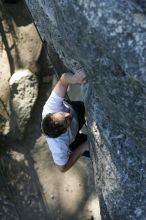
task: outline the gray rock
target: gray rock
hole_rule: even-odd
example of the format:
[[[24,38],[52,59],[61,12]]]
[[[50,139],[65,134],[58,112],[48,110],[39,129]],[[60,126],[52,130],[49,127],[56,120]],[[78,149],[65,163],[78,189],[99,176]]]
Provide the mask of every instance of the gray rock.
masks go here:
[[[32,109],[34,105],[37,98],[38,92],[38,83],[36,75],[26,69],[25,69],[17,71],[13,74],[9,81],[11,93],[10,102],[10,110],[11,114],[10,119],[10,135],[14,137],[20,139],[22,138],[28,122],[30,118]]]
[[[75,1],[59,0],[61,1],[48,0],[41,1],[35,0],[25,0],[33,16],[42,37],[47,43],[48,49],[50,44],[58,54],[60,58],[67,67],[73,70],[79,65],[83,65],[87,73],[88,81],[88,85],[83,87],[83,95],[85,102],[87,116],[89,137],[91,145],[91,152],[94,168],[96,185],[100,200],[102,217],[107,220],[111,219],[116,220],[141,220],[146,219],[146,168],[146,90],[146,32],[145,3],[140,0],[132,0],[128,1],[122,0],[117,1],[113,0],[100,0],[85,1],[79,0]]]

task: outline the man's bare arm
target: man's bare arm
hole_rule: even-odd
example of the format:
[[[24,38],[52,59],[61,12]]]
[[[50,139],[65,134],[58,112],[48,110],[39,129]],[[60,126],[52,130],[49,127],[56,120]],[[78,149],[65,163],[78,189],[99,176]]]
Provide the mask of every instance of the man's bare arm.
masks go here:
[[[56,165],[58,169],[62,172],[65,172],[69,170],[75,163],[79,158],[85,151],[89,150],[89,144],[87,140],[86,142],[85,142],[82,144],[72,152],[67,163],[63,166]]]
[[[54,91],[61,97],[63,98],[65,97],[68,86],[72,84],[72,85],[75,84],[81,84],[86,82],[86,77],[85,73],[83,69],[81,69],[77,71],[76,70],[75,74],[70,73],[66,73],[62,74],[61,78],[59,80],[55,86],[53,90]]]

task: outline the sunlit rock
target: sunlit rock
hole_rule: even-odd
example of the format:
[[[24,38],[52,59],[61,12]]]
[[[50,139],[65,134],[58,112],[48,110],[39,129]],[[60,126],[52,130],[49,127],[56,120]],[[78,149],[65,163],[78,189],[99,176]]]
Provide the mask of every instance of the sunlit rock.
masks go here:
[[[99,194],[102,218],[108,220],[130,220],[146,219],[146,193],[145,189],[146,181],[146,85],[146,33],[145,2],[138,0],[134,1],[98,0],[87,1],[79,0],[75,1],[59,0],[61,1],[47,0],[42,1],[36,0],[25,0],[28,6],[43,40],[46,41],[46,50],[51,46],[69,70],[75,71],[78,65],[84,66],[87,74],[88,81],[88,85],[83,87],[83,96],[85,103],[88,126],[89,139],[91,144],[91,152],[95,174],[96,187]]]

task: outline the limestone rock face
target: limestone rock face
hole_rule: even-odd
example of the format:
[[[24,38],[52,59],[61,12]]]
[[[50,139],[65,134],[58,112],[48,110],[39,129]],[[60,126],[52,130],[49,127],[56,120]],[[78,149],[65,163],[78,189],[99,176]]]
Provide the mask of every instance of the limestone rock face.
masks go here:
[[[11,92],[10,99],[10,113],[11,111],[10,120],[10,130],[11,136],[15,137],[16,138],[21,139],[26,128],[26,126],[30,118],[32,109],[37,98],[38,92],[38,83],[36,75],[27,70],[23,69],[25,70],[20,70],[14,73],[10,79],[9,83]]]
[[[79,0],[75,1],[59,0],[61,1],[49,0],[40,1],[38,0],[25,0],[28,6],[42,37],[46,42],[46,48],[52,47],[58,54],[63,62],[69,69],[74,70],[80,65],[84,66],[87,73],[88,80],[88,84],[83,87],[83,95],[85,102],[87,116],[89,137],[91,145],[91,152],[95,174],[95,180],[98,193],[100,198],[101,212],[103,219],[123,220],[144,220],[146,217],[146,158],[146,21],[145,8],[146,4],[142,1],[134,0],[129,1],[121,0],[108,0],[98,1],[100,0],[85,1]]]

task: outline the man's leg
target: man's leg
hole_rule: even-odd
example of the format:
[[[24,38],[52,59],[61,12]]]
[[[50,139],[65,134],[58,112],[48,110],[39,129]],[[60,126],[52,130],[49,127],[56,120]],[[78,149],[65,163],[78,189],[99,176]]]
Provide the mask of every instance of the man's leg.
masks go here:
[[[76,112],[78,116],[79,124],[79,132],[83,126],[84,125],[86,121],[85,120],[85,110],[84,103],[81,101],[74,101],[66,100],[66,102],[68,102]],[[76,136],[75,140],[72,144],[71,143],[69,147],[71,151],[74,151],[76,148],[87,140],[87,135],[82,133],[77,132],[79,133]],[[90,158],[90,154],[89,151],[85,151],[87,152],[84,152],[82,156],[86,156],[86,157]]]
[[[87,140],[87,135],[82,133],[78,133],[76,136],[76,137],[75,141],[71,144],[70,145],[69,147],[71,151],[74,151],[76,148]],[[84,156],[90,158],[90,154],[89,151],[85,151],[82,156]]]

